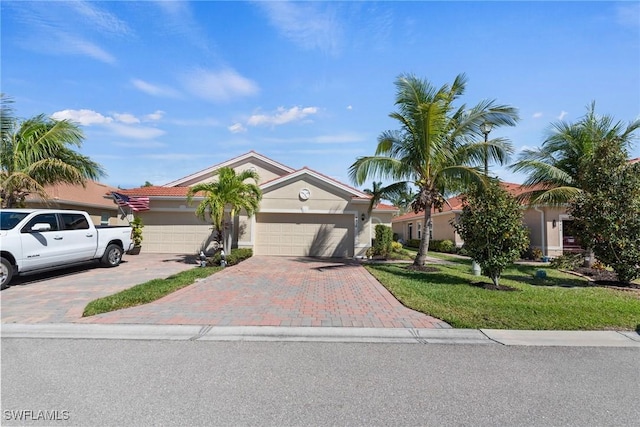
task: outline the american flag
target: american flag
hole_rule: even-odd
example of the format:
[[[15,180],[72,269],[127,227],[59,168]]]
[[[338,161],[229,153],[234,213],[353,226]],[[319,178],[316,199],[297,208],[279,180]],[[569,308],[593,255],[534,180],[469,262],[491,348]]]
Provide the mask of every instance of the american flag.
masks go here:
[[[124,207],[130,207],[134,212],[149,210],[149,197],[139,197],[127,196],[123,194],[115,192],[112,192],[115,201],[119,206]]]

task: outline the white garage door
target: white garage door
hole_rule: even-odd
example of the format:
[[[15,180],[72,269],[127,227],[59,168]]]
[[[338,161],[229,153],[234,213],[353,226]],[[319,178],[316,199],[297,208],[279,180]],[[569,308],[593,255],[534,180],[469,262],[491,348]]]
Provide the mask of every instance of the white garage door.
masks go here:
[[[256,219],[256,235],[254,251],[256,255],[305,256],[340,257],[352,257],[354,253],[354,216],[347,214],[292,214],[258,213]]]

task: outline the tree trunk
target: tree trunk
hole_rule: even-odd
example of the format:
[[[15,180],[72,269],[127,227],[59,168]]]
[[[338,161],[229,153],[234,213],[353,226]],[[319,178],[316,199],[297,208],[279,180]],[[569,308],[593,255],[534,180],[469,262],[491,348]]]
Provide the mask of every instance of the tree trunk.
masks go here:
[[[431,221],[431,215],[432,205],[425,206],[424,215],[424,226],[422,236],[419,247],[418,254],[417,254],[413,264],[417,266],[424,266],[426,262],[428,253],[429,245],[430,234],[429,225]]]

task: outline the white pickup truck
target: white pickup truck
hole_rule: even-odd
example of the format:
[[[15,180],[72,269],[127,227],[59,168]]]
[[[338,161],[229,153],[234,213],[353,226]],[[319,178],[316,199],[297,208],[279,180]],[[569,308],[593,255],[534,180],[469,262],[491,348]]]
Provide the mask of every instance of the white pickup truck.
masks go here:
[[[86,212],[69,210],[31,209],[1,209],[0,214],[0,254],[1,258],[0,275],[0,288],[5,288],[14,276],[62,268],[77,264],[98,260],[105,266],[114,267],[120,264],[124,252],[132,248],[131,226],[94,226],[90,217]]]

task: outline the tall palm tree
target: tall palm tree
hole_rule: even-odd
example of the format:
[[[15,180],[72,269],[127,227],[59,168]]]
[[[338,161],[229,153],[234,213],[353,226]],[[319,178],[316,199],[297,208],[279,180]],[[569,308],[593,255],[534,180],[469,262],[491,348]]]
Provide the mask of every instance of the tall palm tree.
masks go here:
[[[441,207],[447,193],[460,190],[470,182],[484,182],[485,177],[480,168],[488,155],[491,162],[505,163],[513,149],[505,138],[497,138],[484,142],[479,126],[487,121],[495,126],[514,126],[518,119],[517,109],[509,106],[498,105],[492,100],[485,100],[470,108],[463,105],[456,108],[453,103],[464,93],[467,80],[465,74],[459,74],[451,85],[446,84],[439,88],[434,87],[430,82],[411,75],[401,75],[396,81],[397,94],[395,103],[399,111],[391,113],[390,117],[400,122],[400,130],[386,130],[379,136],[375,156],[359,157],[350,168],[350,178],[360,186],[367,178],[374,177],[415,185],[418,192],[411,206],[416,213],[423,211],[425,228],[431,224],[432,209]],[[427,256],[429,241],[428,233],[424,233],[414,264],[423,266]]]
[[[634,133],[640,128],[640,119],[624,124],[607,115],[601,116],[596,114],[594,101],[587,108],[587,113],[575,123],[560,121],[551,124],[551,130],[540,148],[532,150],[526,150],[521,153],[517,162],[510,167],[515,172],[525,172],[528,176],[522,185],[532,187],[519,197],[524,200],[528,200],[530,204],[546,204],[556,206],[566,204],[577,196],[584,188],[581,178],[580,163],[592,156],[596,149],[602,142],[616,140],[622,143],[623,147],[628,147],[635,137]]]
[[[245,170],[237,174],[235,170],[229,167],[221,167],[218,172],[218,180],[214,182],[199,183],[189,188],[186,199],[191,203],[195,195],[200,192],[204,193],[204,199],[196,208],[196,216],[205,221],[210,221],[217,233],[218,242],[225,242],[224,246],[230,250],[233,233],[232,228],[225,237],[225,209],[229,209],[230,227],[232,227],[236,214],[244,209],[249,217],[253,216],[259,209],[262,193],[258,186],[259,176],[255,170]],[[244,182],[250,180],[254,182]]]
[[[34,193],[46,200],[48,196],[44,186],[62,183],[77,185],[84,185],[87,179],[97,179],[105,175],[103,168],[97,163],[73,150],[81,147],[84,136],[78,125],[66,120],[59,121],[51,119],[43,114],[20,122],[13,116],[13,111],[10,105],[11,100],[2,95],[2,107],[0,161],[0,196],[2,207],[6,208],[22,206],[27,195]]]

